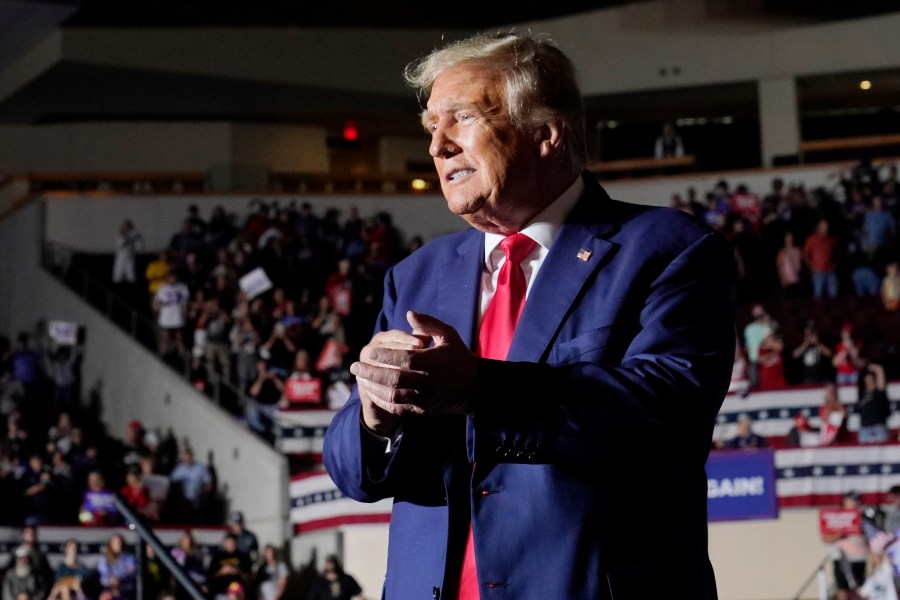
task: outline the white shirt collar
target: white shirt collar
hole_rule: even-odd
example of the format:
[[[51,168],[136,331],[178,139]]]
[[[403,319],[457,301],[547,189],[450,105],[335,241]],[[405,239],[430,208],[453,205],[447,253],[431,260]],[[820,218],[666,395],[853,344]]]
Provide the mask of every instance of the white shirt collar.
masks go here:
[[[575,180],[569,188],[537,215],[521,231],[540,245],[547,252],[584,190],[584,183],[580,175]],[[494,270],[491,260],[492,253],[506,236],[500,234],[486,233],[484,247],[484,261],[489,270]]]

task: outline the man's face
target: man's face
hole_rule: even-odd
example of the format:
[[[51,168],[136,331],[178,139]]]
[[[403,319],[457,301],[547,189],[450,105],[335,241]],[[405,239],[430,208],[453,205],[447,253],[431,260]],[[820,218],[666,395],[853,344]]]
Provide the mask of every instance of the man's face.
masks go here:
[[[519,131],[510,123],[505,98],[503,81],[497,73],[475,64],[463,64],[444,71],[434,82],[423,118],[423,124],[431,137],[430,151],[450,210],[480,230],[497,233],[516,232],[543,208],[541,199],[535,197],[536,183],[535,173],[540,151],[540,143],[535,133]]]

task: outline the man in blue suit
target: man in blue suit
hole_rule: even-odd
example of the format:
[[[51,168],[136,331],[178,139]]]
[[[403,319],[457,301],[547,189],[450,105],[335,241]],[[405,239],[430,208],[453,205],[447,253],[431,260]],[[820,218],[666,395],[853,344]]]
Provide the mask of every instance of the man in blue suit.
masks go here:
[[[325,435],[326,469],[344,494],[364,503],[393,497],[385,597],[390,600],[479,598],[489,600],[716,598],[716,585],[707,550],[705,462],[710,448],[714,421],[729,384],[735,344],[733,250],[726,240],[681,210],[637,206],[611,200],[588,171],[581,95],[571,62],[551,41],[524,34],[478,35],[440,49],[407,67],[407,79],[427,100],[421,119],[431,138],[430,149],[449,208],[473,227],[428,243],[389,271],[376,334],[351,368],[358,384]],[[519,263],[528,293],[505,360],[485,357],[483,318],[500,287],[506,237],[520,232],[533,240],[533,247]]]

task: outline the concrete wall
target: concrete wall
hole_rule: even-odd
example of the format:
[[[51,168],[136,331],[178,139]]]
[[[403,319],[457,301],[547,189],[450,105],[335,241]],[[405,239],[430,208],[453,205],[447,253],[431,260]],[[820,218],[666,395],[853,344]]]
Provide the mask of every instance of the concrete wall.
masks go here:
[[[42,232],[41,205],[37,202],[0,220],[0,331],[10,336],[21,330],[32,330],[39,320],[59,319],[78,323],[86,328],[86,344],[83,377],[86,389],[97,387],[101,392],[104,420],[112,434],[121,436],[129,420],[139,419],[150,429],[173,430],[179,439],[188,438],[199,460],[204,460],[212,451],[223,490],[232,508],[244,511],[249,526],[257,532],[261,543],[271,541],[279,544],[285,539],[288,510],[287,489],[288,471],[285,457],[249,433],[248,429],[195,390],[183,379],[43,270],[39,265],[38,250]]]
[[[323,195],[319,196],[299,195],[189,195],[167,196],[47,196],[47,238],[84,251],[102,253],[111,252],[122,219],[130,218],[144,235],[147,249],[152,250],[167,246],[172,235],[177,232],[190,204],[196,204],[202,217],[208,218],[215,206],[222,205],[227,212],[237,215],[239,225],[250,209],[250,202],[255,198],[287,204],[292,201],[311,203],[316,214],[323,215],[328,208],[336,208],[344,213],[355,205],[364,218],[381,211],[389,212],[400,231],[407,236],[419,234],[427,239],[466,226],[464,221],[447,210],[445,200],[438,194],[408,195]]]
[[[310,201],[316,214],[323,215],[328,208],[336,208],[344,214],[352,207],[357,207],[364,217],[385,210],[393,216],[394,222],[404,236],[422,235],[426,240],[465,227],[465,222],[448,211],[443,196],[438,192],[418,195],[242,195],[102,196],[47,196],[46,232],[49,239],[86,252],[104,253],[111,252],[119,226],[124,219],[130,218],[144,235],[148,251],[167,246],[172,235],[179,230],[189,204],[197,204],[202,216],[208,217],[215,206],[221,205],[241,221],[249,211],[251,199],[257,198],[282,203]],[[612,197],[646,205],[669,206],[675,192],[684,197],[688,188],[694,187],[702,201],[703,193],[713,189],[718,180],[724,178],[734,187],[742,183],[761,195],[769,191],[773,177],[781,177],[787,184],[802,183],[811,189],[821,186],[831,190],[838,187],[841,171],[854,163],[840,163],[831,165],[786,167],[777,169],[740,172],[696,174],[629,180],[600,181]]]

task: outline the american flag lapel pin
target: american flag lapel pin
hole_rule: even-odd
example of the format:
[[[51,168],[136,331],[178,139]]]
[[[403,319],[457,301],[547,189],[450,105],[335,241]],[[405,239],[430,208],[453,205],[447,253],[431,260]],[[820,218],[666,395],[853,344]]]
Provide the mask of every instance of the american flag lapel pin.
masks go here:
[[[581,248],[583,249],[580,249],[576,256],[579,259],[586,262],[590,259],[592,253],[588,250]]]

